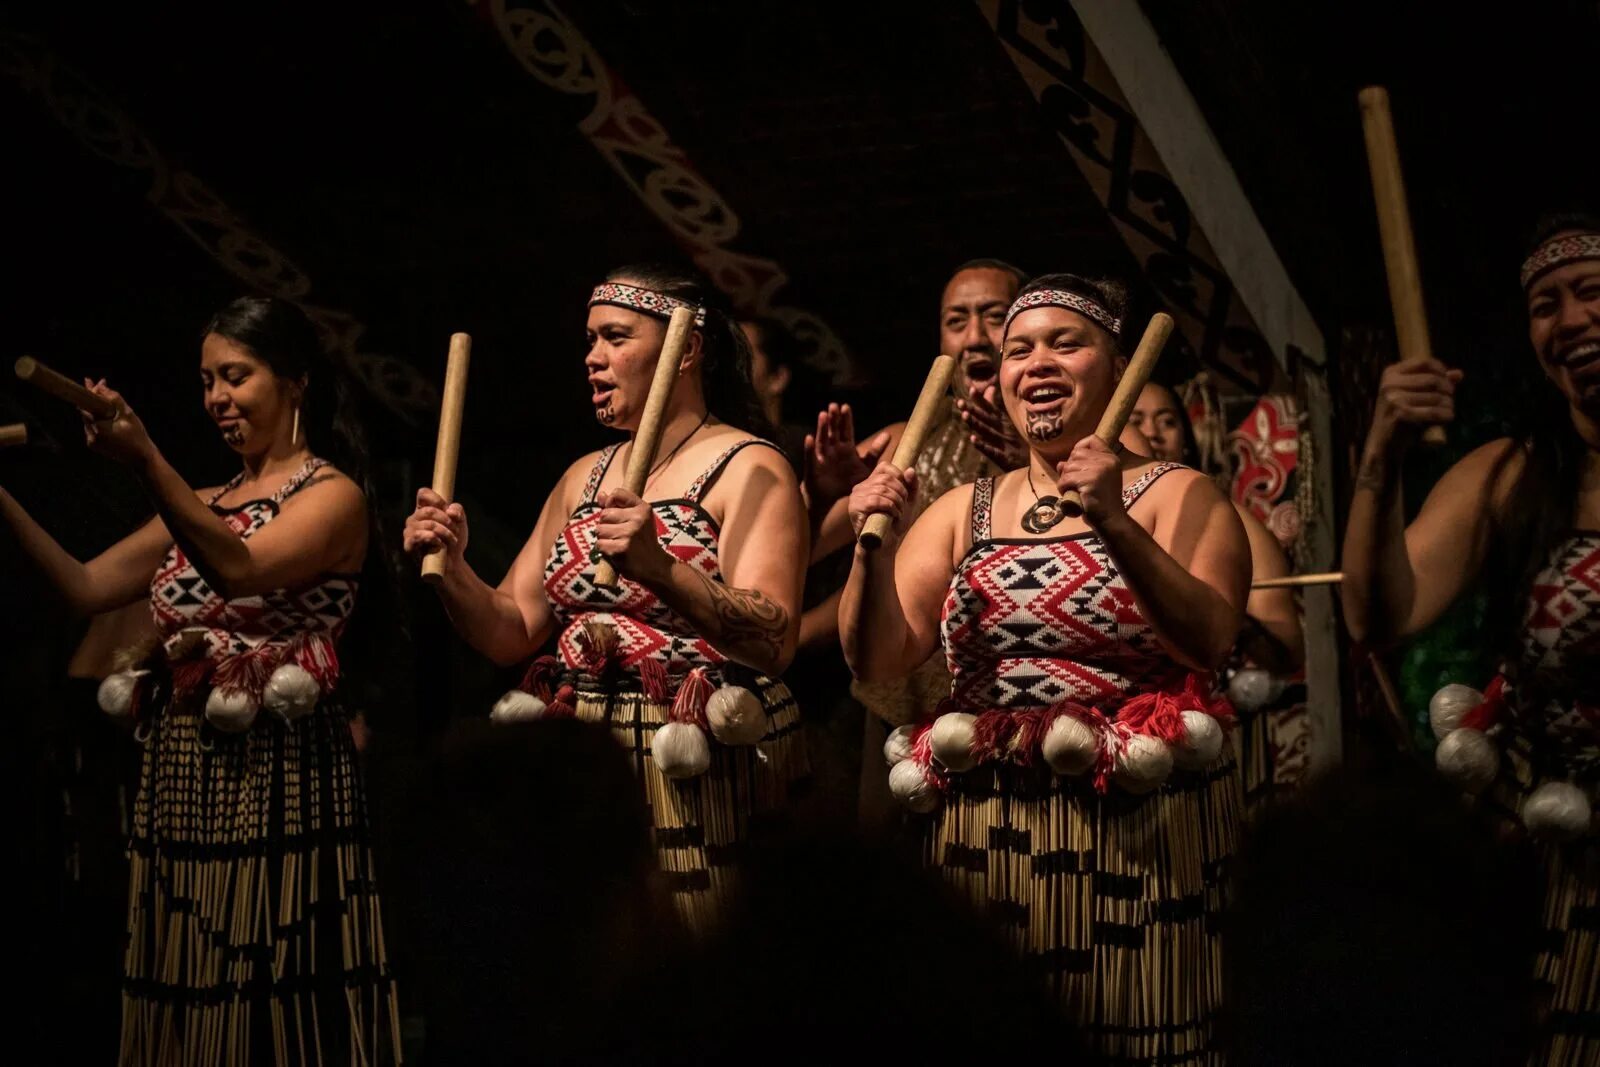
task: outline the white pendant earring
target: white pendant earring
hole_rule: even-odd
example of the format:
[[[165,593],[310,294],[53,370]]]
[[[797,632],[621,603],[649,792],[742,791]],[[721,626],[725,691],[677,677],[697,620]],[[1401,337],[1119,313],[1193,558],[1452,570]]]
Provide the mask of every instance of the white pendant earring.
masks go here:
[[[296,405],[293,415],[292,427],[291,444],[298,444],[300,437],[300,406]]]

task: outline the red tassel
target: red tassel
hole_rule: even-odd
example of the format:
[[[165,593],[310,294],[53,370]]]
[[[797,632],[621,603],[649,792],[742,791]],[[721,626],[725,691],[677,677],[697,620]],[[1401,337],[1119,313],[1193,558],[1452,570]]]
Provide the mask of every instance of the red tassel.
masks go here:
[[[1112,775],[1115,769],[1117,755],[1126,747],[1128,737],[1132,735],[1133,731],[1120,722],[1107,723],[1105,731],[1101,736],[1102,740],[1093,770],[1094,777],[1093,781],[1096,792],[1103,795],[1109,791]]]
[[[185,701],[205,686],[210,676],[213,666],[209,660],[201,659],[171,664],[170,670],[174,703]]]
[[[277,664],[279,650],[269,645],[223,658],[216,666],[211,679],[213,688],[246,692],[257,701],[261,699],[264,688]]]
[[[1504,720],[1507,710],[1507,700],[1504,694],[1505,686],[1505,676],[1497,673],[1484,692],[1484,701],[1463,715],[1459,723],[1459,728],[1473,729],[1486,731]]]
[[[1236,711],[1226,695],[1215,688],[1214,680],[1210,676],[1197,673],[1191,673],[1186,676],[1181,696],[1183,703],[1181,710],[1199,710],[1215,718],[1225,731],[1231,731],[1237,724]]]
[[[648,656],[638,661],[637,668],[642,690],[646,698],[653,703],[664,704],[670,700],[670,682],[665,665],[659,660]]]
[[[575,689],[570,685],[562,685],[546,702],[546,717],[572,717],[576,714],[575,709]]]
[[[1157,738],[1168,744],[1178,743],[1186,735],[1182,720],[1182,707],[1177,697],[1167,692],[1153,691],[1138,695],[1123,704],[1116,715],[1116,723],[1131,733],[1143,733]]]
[[[324,694],[330,693],[336,688],[340,673],[340,667],[334,642],[324,635],[316,634],[299,640],[291,646],[284,662],[293,662],[309,673],[318,683]]]
[[[560,663],[552,656],[543,656],[532,661],[527,669],[519,686],[521,690],[537,697],[545,702],[548,708],[555,702],[556,698],[553,693],[553,688],[560,671]]]
[[[974,725],[973,755],[979,763],[997,760],[1005,757],[1007,745],[1015,731],[1017,723],[1012,712],[990,709],[979,714]]]
[[[613,665],[619,642],[615,628],[610,624],[591,619],[582,623],[581,632],[576,636],[581,649],[582,669],[592,677],[597,679],[605,676]]]
[[[1040,747],[1049,724],[1056,716],[1052,710],[1031,709],[1016,713],[1013,717],[1013,727],[1009,743],[1009,754],[1014,761],[1023,766],[1031,766],[1040,752]]]
[[[941,793],[948,790],[948,778],[935,770],[931,746],[931,736],[933,721],[931,719],[919,725],[913,737],[912,746],[912,759],[921,771],[925,780]],[[953,702],[946,701],[940,705],[940,713],[946,706],[953,706]]]
[[[710,729],[705,713],[707,703],[713,691],[713,687],[704,668],[697,667],[689,672],[679,687],[675,702],[669,714],[669,721],[692,723],[704,729]]]

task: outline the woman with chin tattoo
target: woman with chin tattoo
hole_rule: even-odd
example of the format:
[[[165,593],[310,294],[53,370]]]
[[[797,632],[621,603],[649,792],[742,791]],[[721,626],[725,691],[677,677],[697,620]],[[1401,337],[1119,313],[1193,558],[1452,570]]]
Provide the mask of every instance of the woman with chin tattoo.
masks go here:
[[[611,725],[633,754],[653,820],[660,866],[681,917],[696,931],[711,928],[731,888],[734,863],[755,819],[777,811],[806,767],[797,707],[779,677],[795,653],[807,551],[806,520],[795,476],[781,449],[759,436],[764,421],[748,378],[749,354],[744,335],[709,284],[694,274],[661,267],[629,267],[614,271],[589,299],[586,361],[596,419],[630,438],[574,461],[552,490],[526,545],[498,586],[482,581],[463,557],[469,531],[464,509],[422,489],[404,535],[408,552],[446,551],[446,577],[436,588],[455,626],[474,647],[499,664],[519,663],[554,636],[556,653],[534,661],[522,683],[494,709],[499,720],[566,714]],[[659,452],[640,496],[622,486],[671,312],[692,307],[696,320],[665,415]],[[600,558],[611,560],[622,580],[614,589],[594,584]]]
[[[876,553],[858,549],[840,612],[845,654],[857,676],[870,679],[902,675],[943,644],[953,681],[950,697],[922,723],[890,738],[891,788],[915,811],[928,812],[925,859],[1004,926],[1017,950],[1045,977],[1098,1053],[1122,1062],[1211,1063],[1221,1056],[1211,1030],[1222,996],[1214,921],[1222,906],[1222,871],[1237,838],[1240,796],[1224,730],[1232,716],[1213,694],[1211,674],[1233,643],[1250,579],[1248,545],[1230,504],[1206,477],[1178,465],[1141,458],[1092,436],[1125,364],[1126,297],[1117,284],[1056,273],[1025,285],[1007,312],[998,375],[1000,401],[1029,449],[1024,467],[948,492],[908,525],[917,479],[884,461],[850,496],[856,526],[877,512],[894,516],[895,530]],[[1083,500],[1082,518],[1070,518],[1059,497],[1072,488]]]
[[[1541,1049],[1529,1062],[1562,1065],[1593,1064],[1600,1055],[1600,853],[1593,807],[1600,792],[1600,216],[1575,214],[1550,216],[1540,222],[1521,270],[1533,354],[1544,379],[1535,402],[1524,406],[1522,431],[1477,448],[1445,472],[1408,525],[1398,469],[1424,426],[1451,422],[1460,372],[1431,359],[1399,362],[1385,369],[1351,504],[1343,549],[1342,605],[1353,636],[1377,648],[1403,640],[1433,624],[1465,590],[1484,579],[1503,655],[1500,669],[1481,693],[1456,685],[1441,690],[1430,705],[1440,770],[1533,840],[1545,867],[1545,936],[1535,972],[1545,1008]]]
[[[160,639],[152,648],[125,651],[98,693],[103,710],[132,723],[144,750],[130,843],[129,940],[125,956],[121,1064],[372,1063],[398,1048],[398,1023],[368,845],[364,796],[346,710],[338,697],[339,644],[353,615],[372,538],[363,478],[365,451],[339,376],[322,351],[315,328],[295,304],[247,296],[218,311],[203,331],[199,375],[207,411],[243,465],[223,486],[195,490],[170,466],[126,402],[102,382],[91,387],[120,409],[113,419],[83,418],[90,447],[129,466],[151,494],[158,516],[89,562],[74,560],[2,490],[0,511],[21,547],[75,612],[94,615],[148,597]]]

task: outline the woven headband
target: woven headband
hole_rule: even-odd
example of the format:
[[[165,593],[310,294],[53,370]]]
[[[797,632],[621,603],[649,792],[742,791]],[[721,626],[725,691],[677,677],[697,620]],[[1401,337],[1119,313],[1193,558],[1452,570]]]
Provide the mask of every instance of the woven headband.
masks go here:
[[[1081,313],[1091,319],[1114,335],[1119,334],[1121,329],[1121,320],[1111,314],[1103,305],[1091,299],[1070,291],[1045,288],[1030,291],[1021,295],[1012,303],[1005,320],[1005,329],[1007,333],[1012,322],[1021,312],[1040,307],[1059,307]]]
[[[607,282],[595,287],[587,305],[607,304],[621,307],[664,320],[669,319],[672,311],[678,308],[687,308],[695,312],[694,322],[697,327],[705,326],[706,313],[704,308],[647,288],[612,282]]]
[[[1521,269],[1521,284],[1525,290],[1533,280],[1552,269],[1580,260],[1600,259],[1600,233],[1585,232],[1568,234],[1555,237],[1540,245],[1523,263]]]

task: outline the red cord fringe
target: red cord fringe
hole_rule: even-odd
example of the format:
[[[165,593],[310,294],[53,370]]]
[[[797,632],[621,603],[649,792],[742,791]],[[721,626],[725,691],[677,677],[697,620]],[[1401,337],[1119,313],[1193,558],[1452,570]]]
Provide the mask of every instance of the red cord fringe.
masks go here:
[[[691,723],[709,731],[709,724],[706,718],[706,705],[713,691],[713,687],[705,669],[697,667],[688,673],[679,687],[676,698],[669,714],[669,721]]]
[[[1482,702],[1462,716],[1457,727],[1485,731],[1497,725],[1505,719],[1508,708],[1507,699],[1505,695],[1505,676],[1497,673],[1484,692]]]

